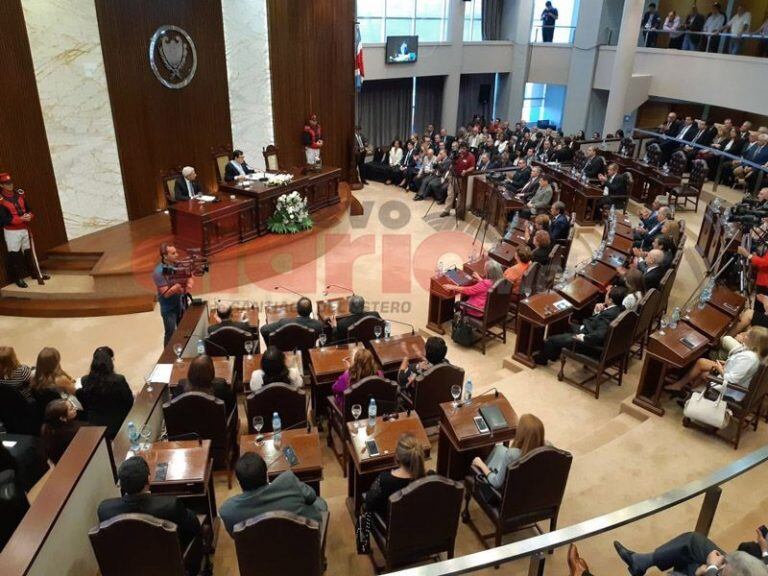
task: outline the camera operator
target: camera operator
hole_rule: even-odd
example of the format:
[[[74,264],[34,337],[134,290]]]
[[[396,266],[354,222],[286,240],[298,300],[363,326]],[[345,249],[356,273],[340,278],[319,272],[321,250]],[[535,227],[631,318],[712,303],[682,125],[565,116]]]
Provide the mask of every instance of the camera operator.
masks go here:
[[[171,242],[163,242],[160,247],[161,262],[155,268],[152,276],[157,290],[157,295],[164,326],[164,346],[167,345],[177,326],[186,308],[186,296],[194,285],[194,281],[190,274],[183,274],[175,275],[173,269],[180,259],[177,249]]]
[[[755,291],[755,299],[751,324],[757,326],[768,327],[768,317],[766,313],[765,303],[768,302],[768,255],[760,249],[764,242],[761,233],[765,228],[768,217],[768,212],[757,204],[748,209],[747,214],[738,215],[738,209],[736,216],[732,215],[729,221],[740,221],[743,225],[751,225],[750,232],[753,242],[752,248],[760,251],[752,253],[742,245],[737,250],[738,254],[746,259],[750,266],[756,270]],[[768,193],[768,189],[763,189],[758,196],[759,202],[764,203],[764,196]]]

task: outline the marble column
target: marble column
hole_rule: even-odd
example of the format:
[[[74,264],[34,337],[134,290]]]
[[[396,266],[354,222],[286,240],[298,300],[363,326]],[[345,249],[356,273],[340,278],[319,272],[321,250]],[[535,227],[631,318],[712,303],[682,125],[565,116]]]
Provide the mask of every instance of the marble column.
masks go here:
[[[222,0],[223,17],[233,142],[234,147],[243,150],[250,165],[255,168],[264,169],[262,148],[274,142],[274,135],[266,0]]]
[[[456,0],[449,2],[448,27],[445,40],[450,44],[450,53],[445,56],[452,64],[452,71],[446,76],[442,101],[442,109],[441,128],[445,128],[449,134],[455,134],[457,129],[457,123],[466,121],[457,119],[458,114],[461,72],[463,63],[463,31],[465,7],[464,3]],[[416,126],[418,132],[424,128]]]
[[[24,13],[47,136],[67,232],[70,239],[126,221],[127,213],[115,134],[105,73],[94,0],[22,0]]]
[[[512,6],[512,17],[514,24],[511,31],[511,39],[515,44],[513,56],[514,60],[509,80],[509,90],[508,109],[504,111],[496,111],[501,117],[509,120],[513,124],[522,118],[525,88],[528,76],[531,48],[530,41],[531,26],[534,4],[533,0],[520,0]]]

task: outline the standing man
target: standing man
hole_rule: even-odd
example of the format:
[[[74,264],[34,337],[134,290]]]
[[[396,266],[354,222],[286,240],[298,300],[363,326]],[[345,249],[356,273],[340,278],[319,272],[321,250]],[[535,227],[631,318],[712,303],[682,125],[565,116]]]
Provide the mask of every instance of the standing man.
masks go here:
[[[235,150],[232,154],[231,161],[226,165],[224,177],[225,182],[237,182],[245,180],[248,174],[254,174],[254,171],[245,161],[244,153],[240,150]]]
[[[152,278],[157,290],[157,295],[164,326],[164,346],[167,345],[177,326],[186,308],[186,296],[193,286],[194,282],[192,276],[181,278],[174,275],[173,268],[179,260],[179,255],[175,246],[170,242],[163,242],[160,247],[161,262],[155,267]]]
[[[552,2],[548,0],[545,5],[545,8],[541,14],[542,30],[543,42],[552,42],[556,21],[558,18],[558,10],[552,6]]]
[[[645,47],[656,47],[658,34],[652,30],[661,29],[661,20],[658,12],[657,12],[655,3],[650,3],[644,15],[641,24],[643,31],[645,43]]]
[[[316,113],[309,116],[308,122],[304,127],[302,138],[302,142],[304,146],[306,161],[308,165],[312,166],[320,163],[320,152],[324,143],[322,135],[322,128],[318,122]]]
[[[27,264],[30,258],[35,257],[31,253],[31,244],[29,232],[29,224],[34,217],[27,203],[24,191],[20,189],[15,190],[11,176],[7,173],[1,173],[0,178],[0,224],[3,228],[8,255],[9,271],[9,277],[19,288],[27,288],[28,286],[24,279],[27,275]],[[37,265],[32,265],[32,276],[38,280],[38,272]],[[42,280],[48,280],[50,276],[42,275]]]
[[[683,50],[692,51],[697,51],[700,41],[700,37],[697,33],[702,31],[705,21],[705,17],[700,13],[698,11],[696,4],[694,3],[691,8],[690,12],[686,17],[683,28],[686,32],[683,43]]]
[[[366,185],[369,183],[366,181],[364,167],[367,151],[368,141],[362,133],[361,130],[361,126],[357,125],[355,127],[353,146],[353,152],[354,160],[358,170],[359,177],[361,184]]]
[[[463,186],[464,177],[474,170],[476,162],[475,156],[470,152],[466,143],[462,143],[459,148],[459,154],[453,165],[454,173],[454,177],[448,176],[448,191],[444,209],[439,217],[446,217],[450,215],[450,212],[456,198],[456,192],[454,183],[458,181],[458,186]],[[459,201],[466,202],[463,194],[459,194]]]

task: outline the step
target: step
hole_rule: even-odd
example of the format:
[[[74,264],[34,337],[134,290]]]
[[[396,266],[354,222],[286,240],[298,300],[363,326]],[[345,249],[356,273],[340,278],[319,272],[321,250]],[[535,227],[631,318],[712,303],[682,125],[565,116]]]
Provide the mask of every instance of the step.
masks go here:
[[[41,267],[45,272],[52,271],[83,272],[90,272],[98,260],[80,259],[49,258],[39,263]]]
[[[36,299],[12,297],[0,297],[0,316],[58,318],[91,317],[129,314],[152,311],[154,307],[154,295],[141,295],[112,298],[95,298],[83,299],[61,298]]]
[[[36,280],[27,277],[28,288],[20,288],[13,283],[0,289],[0,296],[35,300],[58,299],[92,299],[98,296],[95,291],[93,277],[87,274],[81,274],[68,272],[51,273],[51,278],[43,285],[39,285]]]
[[[575,456],[581,456],[590,452],[606,444],[615,440],[630,430],[644,422],[630,414],[624,413],[620,413],[619,415],[586,435],[563,447],[569,451]]]

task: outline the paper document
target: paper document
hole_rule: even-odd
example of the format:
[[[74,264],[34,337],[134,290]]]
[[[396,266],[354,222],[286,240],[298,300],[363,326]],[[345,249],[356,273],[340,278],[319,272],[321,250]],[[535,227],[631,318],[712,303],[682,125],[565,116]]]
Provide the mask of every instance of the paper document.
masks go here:
[[[202,195],[198,197],[199,199],[205,202],[213,202],[217,200],[216,196],[208,195]]]
[[[173,364],[157,364],[153,370],[150,376],[150,382],[157,383],[170,383],[173,368]]]

